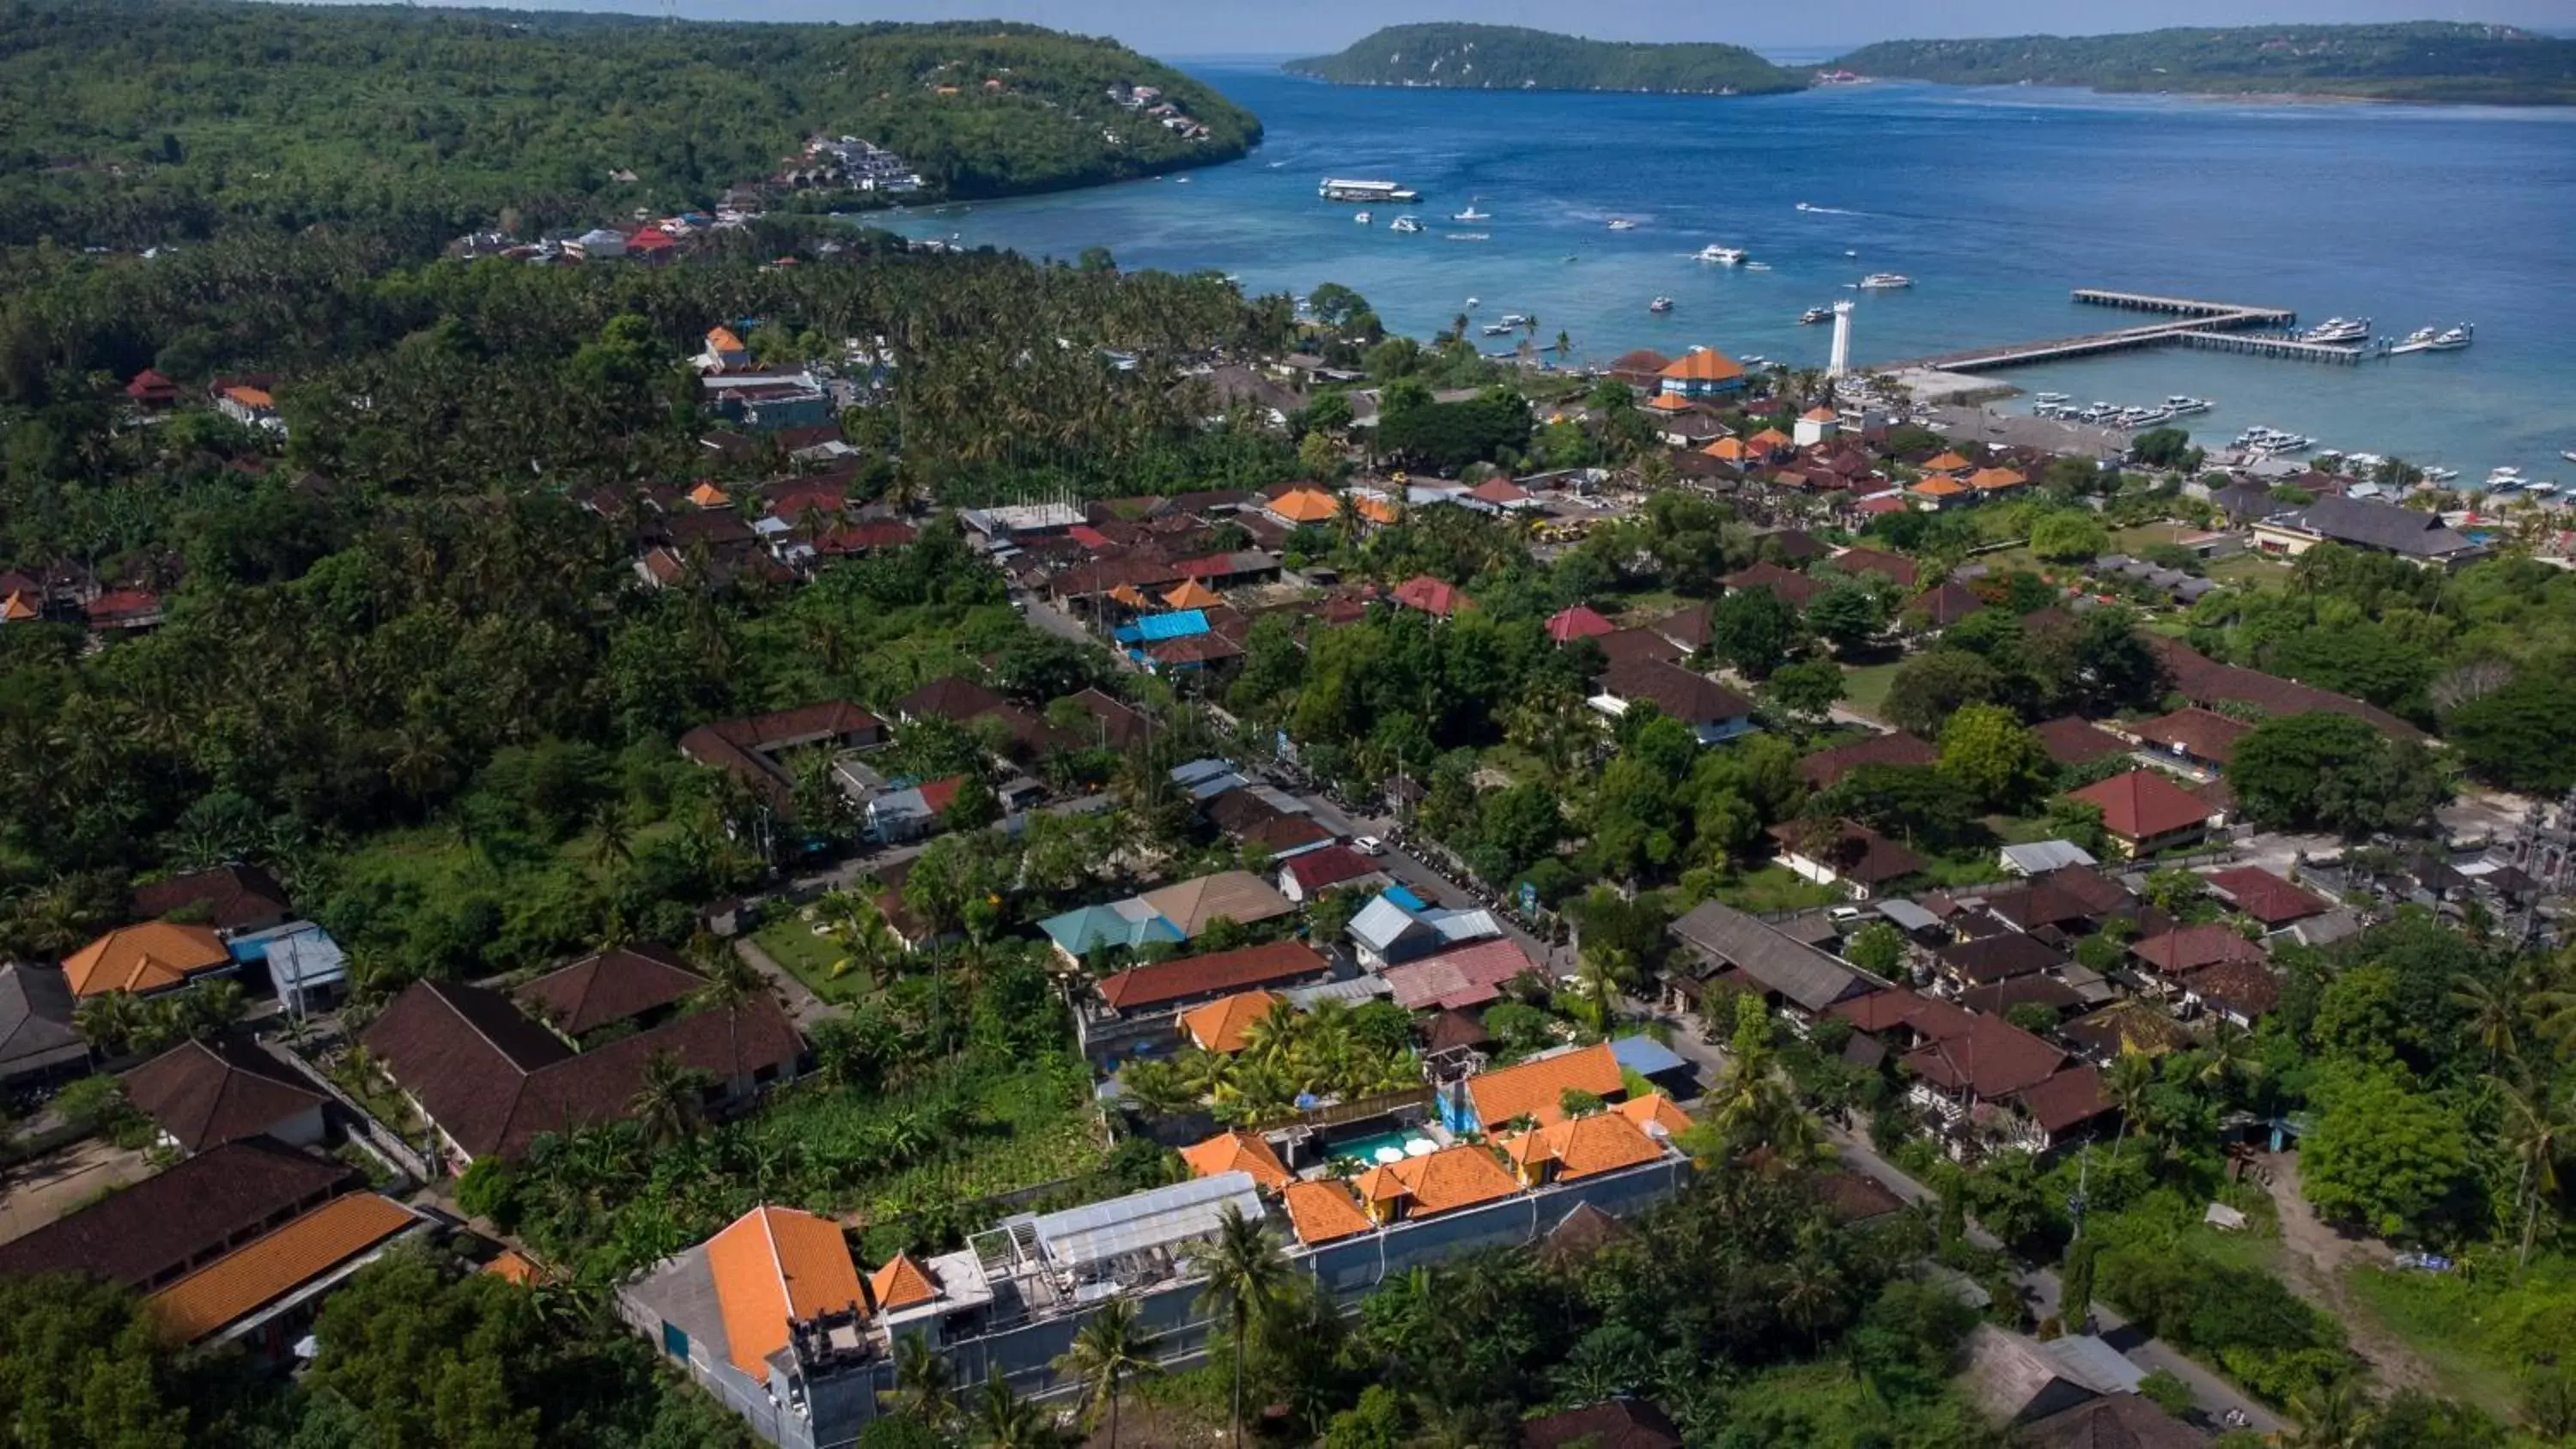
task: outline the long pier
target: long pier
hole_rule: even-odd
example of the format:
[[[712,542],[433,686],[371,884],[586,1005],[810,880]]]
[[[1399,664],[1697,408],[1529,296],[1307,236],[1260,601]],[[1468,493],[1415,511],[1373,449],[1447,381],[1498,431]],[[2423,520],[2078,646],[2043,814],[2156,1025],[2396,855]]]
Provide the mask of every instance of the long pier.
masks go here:
[[[2071,299],[2084,304],[2173,315],[2177,320],[2054,339],[2004,344],[1887,364],[1880,370],[1925,369],[1959,373],[1975,373],[2165,345],[2181,345],[2294,360],[2350,364],[2383,355],[2376,349],[2307,342],[2285,332],[2297,322],[2293,310],[2090,288],[2074,289]]]

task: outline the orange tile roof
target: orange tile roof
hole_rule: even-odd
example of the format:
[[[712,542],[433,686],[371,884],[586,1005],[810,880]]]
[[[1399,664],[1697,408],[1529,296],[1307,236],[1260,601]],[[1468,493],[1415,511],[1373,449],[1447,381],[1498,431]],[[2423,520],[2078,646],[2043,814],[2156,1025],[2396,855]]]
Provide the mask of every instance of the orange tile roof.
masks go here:
[[[1371,1170],[1357,1181],[1358,1196],[1371,1203],[1403,1199],[1412,1202],[1412,1216],[1427,1216],[1509,1196],[1518,1191],[1518,1185],[1487,1148],[1472,1144],[1462,1144]]]
[[[224,396],[247,407],[265,409],[273,407],[273,396],[268,392],[258,388],[243,386],[236,386],[224,389]]]
[[[1237,1130],[1221,1134],[1182,1150],[1181,1156],[1198,1177],[1212,1177],[1235,1171],[1247,1172],[1263,1187],[1277,1189],[1288,1183],[1290,1175],[1266,1140],[1255,1134]]]
[[[25,601],[22,592],[11,592],[4,601],[0,601],[0,620],[22,622],[39,617],[39,611]]]
[[[699,482],[687,495],[689,501],[702,508],[713,508],[726,506],[731,500],[727,494],[710,482]]]
[[[1505,1140],[1503,1150],[1516,1162],[1526,1164],[1542,1161],[1556,1161],[1560,1180],[1599,1174],[1654,1161],[1662,1155],[1661,1147],[1627,1116],[1616,1112],[1601,1112],[1582,1118],[1564,1121]]]
[[[1132,584],[1122,582],[1108,591],[1108,598],[1128,607],[1140,609],[1147,606],[1147,597]]]
[[[150,1295],[145,1306],[166,1329],[183,1342],[194,1343],[372,1249],[421,1221],[415,1213],[377,1194],[360,1192],[336,1198]]]
[[[1837,420],[1837,413],[1832,409],[1821,405],[1802,415],[1802,420],[1812,422],[1832,422]]]
[[[1717,440],[1701,450],[1705,455],[1726,461],[1740,460],[1748,456],[1751,451],[1743,440],[1731,436]]]
[[[1679,1134],[1695,1126],[1694,1120],[1667,1095],[1657,1092],[1616,1104],[1612,1109],[1642,1129],[1652,1125],[1659,1125],[1669,1134]]]
[[[1385,525],[1391,525],[1399,521],[1400,515],[1394,504],[1383,498],[1360,494],[1356,499],[1356,506],[1361,515],[1371,521]]]
[[[1969,460],[1954,451],[1946,451],[1922,464],[1924,472],[1950,472],[1968,469],[1972,466]]]
[[[1648,409],[1668,413],[1675,413],[1693,408],[1692,400],[1679,394],[1671,393],[1660,393],[1648,400],[1645,405]]]
[[[745,346],[739,337],[728,327],[718,326],[707,333],[705,339],[711,352],[717,354],[745,352]]]
[[[1793,439],[1774,428],[1767,427],[1747,441],[1766,449],[1776,449],[1793,445]]]
[[[1967,480],[1970,486],[1982,490],[1998,490],[2024,485],[2029,480],[2023,475],[2010,469],[1986,468],[1973,472]]]
[[[767,1380],[766,1358],[789,1343],[788,1321],[867,1302],[840,1226],[829,1219],[795,1209],[763,1205],[752,1210],[707,1241],[704,1252],[717,1297],[733,1363],[757,1380]]]
[[[1292,1227],[1300,1241],[1310,1247],[1373,1230],[1373,1225],[1353,1198],[1350,1190],[1338,1181],[1319,1180],[1291,1182],[1283,1189],[1283,1199]]]
[[[908,1255],[899,1253],[874,1272],[868,1280],[871,1300],[877,1313],[890,1313],[936,1300],[940,1295],[939,1285]]]
[[[1325,522],[1334,518],[1338,511],[1337,499],[1319,489],[1300,488],[1283,495],[1269,503],[1269,511],[1282,518],[1297,523]]]
[[[1220,606],[1224,601],[1222,597],[1198,581],[1190,580],[1163,596],[1163,602],[1172,609],[1202,609]]]
[[[1664,367],[1660,372],[1664,378],[1688,381],[1722,381],[1743,377],[1744,367],[1714,350],[1704,349],[1687,354]]]
[[[1467,1079],[1466,1088],[1480,1123],[1490,1132],[1516,1117],[1528,1116],[1543,1127],[1565,1119],[1559,1102],[1564,1090],[1579,1090],[1607,1098],[1621,1092],[1624,1078],[1608,1044],[1598,1044],[1578,1050],[1536,1059]]]
[[[531,1260],[513,1249],[506,1249],[481,1267],[479,1271],[519,1286],[531,1286],[542,1280],[544,1274]]]
[[[1226,997],[1183,1014],[1180,1019],[1181,1028],[1199,1045],[1210,1052],[1229,1053],[1243,1049],[1247,1027],[1269,1012],[1281,998],[1265,991],[1255,991]]]
[[[63,961],[64,970],[76,995],[87,996],[117,990],[144,992],[181,985],[191,973],[226,964],[231,958],[216,933],[206,926],[154,921],[109,931]]]
[[[1950,478],[1937,476],[1924,479],[1911,486],[1908,491],[1925,496],[1940,497],[1954,496],[1971,492],[1968,486]]]

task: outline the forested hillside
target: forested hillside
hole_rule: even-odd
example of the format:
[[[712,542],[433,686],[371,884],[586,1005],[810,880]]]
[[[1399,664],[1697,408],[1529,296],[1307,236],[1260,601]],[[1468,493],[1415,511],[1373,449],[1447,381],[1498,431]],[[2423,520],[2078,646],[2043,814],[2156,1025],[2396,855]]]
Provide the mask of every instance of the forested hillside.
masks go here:
[[[238,5],[214,0],[13,0],[0,6],[0,240],[138,246],[207,234],[230,222],[360,222],[435,241],[515,211],[523,225],[564,224],[712,203],[727,186],[768,177],[814,132],[856,135],[901,152],[936,193],[971,197],[1087,184],[1239,156],[1259,137],[1259,122],[1205,86],[1115,44],[1021,25],[669,25],[636,17],[378,7]],[[1209,132],[1195,141],[1114,103],[1111,87],[1151,85]]]
[[[1342,84],[1492,89],[1595,90],[1729,94],[1758,94],[1799,89],[1806,83],[1802,73],[1775,66],[1746,48],[1715,43],[1651,44],[1602,42],[1519,27],[1466,24],[1419,24],[1383,28],[1337,54],[1291,62],[1288,71]]]
[[[2086,86],[2102,90],[2219,93],[2306,93],[2431,102],[2522,104],[2576,104],[2576,44],[2505,26],[2422,22],[2409,24],[2182,29],[2088,37],[2031,36],[1975,40],[1912,40],[1877,43],[1840,58],[1836,65],[1867,75],[1975,85],[2029,83]]]

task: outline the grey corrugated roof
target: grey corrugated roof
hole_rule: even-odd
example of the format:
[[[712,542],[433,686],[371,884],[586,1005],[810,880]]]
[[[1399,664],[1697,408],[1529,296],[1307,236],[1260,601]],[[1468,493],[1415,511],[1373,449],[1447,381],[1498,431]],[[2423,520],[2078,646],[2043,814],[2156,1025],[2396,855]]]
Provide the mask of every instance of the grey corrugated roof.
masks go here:
[[[2384,549],[2414,557],[2439,557],[2473,548],[2467,538],[2441,523],[2436,514],[2328,493],[2286,521],[2288,525],[2312,531],[2332,540]]]
[[[1227,1207],[1238,1208],[1244,1217],[1259,1221],[1265,1213],[1252,1175],[1237,1170],[1036,1217],[1031,1226],[1047,1258],[1060,1267],[1075,1268],[1208,1235],[1216,1230]]]
[[[1734,966],[1769,991],[1776,992],[1811,1012],[1822,1010],[1836,1002],[1874,990],[1883,985],[1831,955],[1798,942],[1753,917],[1717,902],[1706,902],[1672,924],[1671,931],[1679,940],[1719,963]]]
[[[19,963],[0,964],[0,1079],[85,1061],[87,1049],[73,1027],[74,1001],[63,972],[57,967]]]
[[[1351,936],[1369,949],[1382,953],[1420,923],[1384,894],[1372,899],[1353,919],[1348,929]]]
[[[2002,856],[2009,865],[2026,875],[2036,875],[2067,866],[2091,866],[2097,863],[2091,854],[2071,841],[2049,840],[2002,847]]]
[[[1923,908],[1910,901],[1896,899],[1882,901],[1874,904],[1877,913],[1903,930],[1910,932],[1930,930],[1939,927],[1939,919]]]

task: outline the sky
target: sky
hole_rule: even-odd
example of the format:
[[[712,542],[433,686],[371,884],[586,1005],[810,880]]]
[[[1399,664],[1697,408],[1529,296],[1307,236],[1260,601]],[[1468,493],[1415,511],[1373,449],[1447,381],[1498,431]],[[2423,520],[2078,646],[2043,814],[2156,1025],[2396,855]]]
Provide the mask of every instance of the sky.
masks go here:
[[[687,18],[814,21],[1012,19],[1114,38],[1158,56],[1287,55],[1335,51],[1382,25],[1406,21],[1463,20],[1513,24],[1616,40],[1718,40],[1774,51],[1836,49],[1881,39],[2144,30],[2164,26],[2431,19],[2498,22],[2559,31],[2576,30],[2576,0],[1801,0],[1794,5],[1642,4],[1582,7],[1555,0],[1100,0],[676,0],[678,12]],[[482,0],[487,4],[658,12],[659,0]]]

